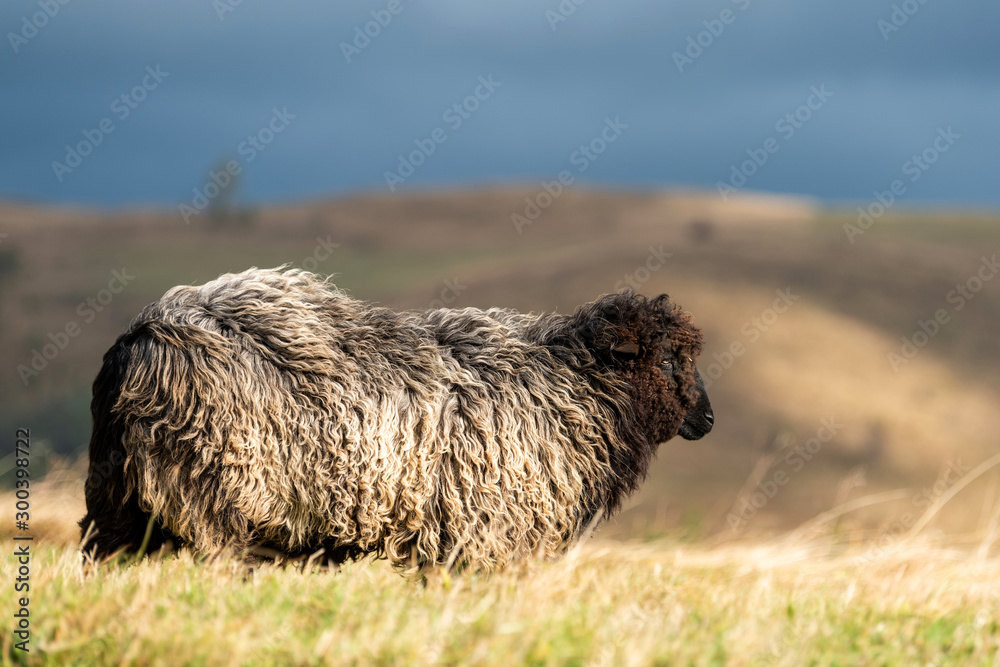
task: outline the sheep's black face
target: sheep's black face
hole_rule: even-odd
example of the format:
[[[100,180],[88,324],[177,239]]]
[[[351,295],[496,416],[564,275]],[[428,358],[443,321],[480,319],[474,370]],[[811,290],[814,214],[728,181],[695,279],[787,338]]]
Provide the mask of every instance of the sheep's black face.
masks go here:
[[[628,382],[639,426],[650,443],[661,443],[678,435],[689,440],[699,439],[711,431],[714,423],[714,416],[704,383],[695,365],[703,343],[701,333],[688,316],[664,295],[651,299],[627,291],[604,297],[580,309],[576,315],[580,333],[599,361],[611,367]]]
[[[700,373],[695,370],[696,386],[699,392],[699,397],[696,403],[687,413],[678,433],[683,438],[689,440],[696,440],[701,438],[712,430],[714,423],[714,413]]]
[[[650,400],[645,401],[647,418],[651,421],[650,436],[656,442],[663,442],[677,435],[689,440],[697,440],[710,432],[714,424],[714,415],[703,380],[696,366],[697,355],[700,350],[700,334],[686,318],[675,311],[668,320],[678,316],[683,318],[678,323],[682,325],[663,338],[661,346],[647,354],[646,364],[637,359],[638,372],[643,375],[643,368],[656,363],[659,371],[644,382]],[[686,344],[689,337],[697,341],[696,345]]]

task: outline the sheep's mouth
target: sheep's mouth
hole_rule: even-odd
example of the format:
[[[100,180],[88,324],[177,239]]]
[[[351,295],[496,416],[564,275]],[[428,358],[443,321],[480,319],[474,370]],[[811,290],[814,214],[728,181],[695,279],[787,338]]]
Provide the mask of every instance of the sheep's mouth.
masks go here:
[[[683,438],[689,440],[698,440],[710,432],[714,425],[714,413],[700,374],[697,374],[697,385],[699,392],[699,397],[696,403],[687,414],[678,433]]]

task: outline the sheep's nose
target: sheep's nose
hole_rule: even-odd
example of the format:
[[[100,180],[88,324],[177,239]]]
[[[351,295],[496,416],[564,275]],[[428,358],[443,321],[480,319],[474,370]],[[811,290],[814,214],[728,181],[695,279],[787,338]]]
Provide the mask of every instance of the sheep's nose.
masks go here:
[[[712,426],[714,425],[714,412],[710,409],[705,413],[704,418],[709,425]]]

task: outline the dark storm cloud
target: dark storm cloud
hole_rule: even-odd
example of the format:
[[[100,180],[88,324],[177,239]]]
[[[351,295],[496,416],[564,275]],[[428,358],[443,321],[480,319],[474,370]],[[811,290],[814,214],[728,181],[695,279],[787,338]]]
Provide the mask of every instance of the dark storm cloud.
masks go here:
[[[770,137],[781,146],[749,179],[745,187],[864,201],[894,178],[906,159],[932,142],[939,127],[953,126],[962,138],[907,193],[911,201],[1000,203],[995,187],[1000,77],[999,7],[994,3],[910,0],[907,9],[917,8],[896,31],[883,34],[898,2],[797,3],[757,0],[676,3],[572,1],[557,2],[460,3],[400,1],[401,11],[347,63],[342,46],[389,1],[344,9],[313,1],[266,5],[246,0],[219,18],[213,2],[69,3],[15,53],[8,39],[0,47],[0,86],[8,102],[0,110],[5,136],[0,161],[0,195],[61,201],[178,203],[187,200],[216,162],[235,153],[241,142],[261,128],[274,108],[287,106],[297,119],[246,169],[243,196],[253,199],[289,198],[362,188],[387,191],[384,174],[438,126],[449,136],[404,185],[542,179],[563,168],[575,148],[594,137],[607,117],[619,116],[630,128],[580,176],[585,182],[653,186],[681,183],[712,188]],[[160,64],[171,76],[125,119],[79,167],[59,183],[50,164],[107,115],[114,100],[137,84],[146,66]],[[478,77],[492,74],[503,85],[455,131],[441,115],[473,92]],[[833,95],[787,140],[774,126],[808,99],[811,87],[825,85]],[[674,54],[687,51],[688,38],[715,27],[726,9],[733,18],[679,73]],[[4,33],[17,32],[40,5],[18,1],[0,9]]]

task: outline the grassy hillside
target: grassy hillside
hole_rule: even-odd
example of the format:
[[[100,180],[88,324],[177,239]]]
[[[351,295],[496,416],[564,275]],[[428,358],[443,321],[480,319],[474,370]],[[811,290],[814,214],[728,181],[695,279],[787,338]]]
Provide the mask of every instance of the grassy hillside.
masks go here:
[[[956,467],[971,468],[995,451],[1000,422],[1000,353],[994,339],[1000,320],[1000,281],[988,281],[959,308],[947,296],[970,279],[1000,245],[1000,221],[985,214],[894,212],[850,240],[843,225],[856,223],[856,213],[824,210],[807,201],[749,195],[722,202],[714,194],[568,191],[518,230],[511,216],[527,214],[532,188],[356,197],[264,209],[234,220],[197,218],[187,225],[175,211],[74,211],[8,204],[0,211],[0,306],[1,430],[32,426],[35,440],[66,454],[87,446],[89,387],[104,352],[139,309],[175,284],[203,282],[224,272],[286,263],[336,275],[335,283],[361,297],[404,309],[439,305],[571,310],[576,305],[631,283],[644,293],[667,292],[694,315],[708,338],[700,367],[710,377],[718,427],[697,444],[678,440],[663,445],[651,478],[629,508],[603,531],[609,535],[720,534],[734,512],[747,519],[737,533],[787,528],[856,494],[907,487],[911,496],[851,515],[872,530],[905,514]],[[990,484],[988,478],[965,491],[945,510],[943,526],[971,530]],[[888,357],[942,308],[949,318],[912,358],[894,368]],[[44,369],[23,379],[17,367],[27,367],[48,346]],[[837,425],[832,438],[817,440],[825,421]],[[115,294],[114,271],[125,272],[127,284]],[[761,508],[746,505],[759,490],[767,500]]]
[[[844,228],[857,214],[821,209],[806,201],[748,195],[722,203],[713,194],[568,191],[518,232],[511,220],[538,194],[529,188],[348,198],[261,210],[237,219],[197,219],[189,226],[174,211],[101,212],[0,204],[0,432],[28,426],[32,434],[31,576],[32,652],[14,651],[9,619],[0,628],[1,664],[238,665],[399,664],[548,665],[1000,665],[1000,455],[1000,372],[1000,283],[980,272],[1000,245],[1000,219],[980,214],[895,212],[850,241]],[[648,294],[667,292],[694,315],[708,340],[701,364],[718,419],[714,432],[697,443],[676,439],[663,445],[650,477],[627,507],[563,561],[531,564],[490,577],[432,572],[424,579],[400,576],[381,562],[364,561],[337,572],[265,565],[251,572],[228,558],[197,563],[188,552],[96,569],[82,566],[75,548],[82,509],[83,466],[71,460],[87,446],[89,387],[105,351],[139,309],[176,284],[201,283],[227,271],[286,263],[328,274],[357,296],[400,308],[490,306],[569,311],[579,304],[629,284]],[[0,550],[15,553],[15,496],[0,490]],[[889,360],[903,351],[901,337],[919,341],[920,322],[933,331],[904,363]],[[23,381],[19,369],[48,346],[43,368]],[[11,480],[12,457],[0,451],[0,487]],[[0,607],[16,609],[15,590],[0,586]],[[15,560],[0,560],[0,576],[13,580]],[[935,328],[927,323],[941,309],[948,319]],[[977,289],[958,300],[957,288]]]
[[[35,634],[28,660],[13,651],[9,634],[1,641],[6,664],[57,665],[320,665],[806,665],[994,665],[1000,643],[997,559],[971,562],[943,548],[917,547],[864,566],[806,548],[791,550],[778,545],[708,551],[664,545],[591,544],[571,558],[553,565],[536,565],[490,578],[430,576],[427,585],[400,577],[381,564],[355,563],[336,573],[317,573],[263,566],[250,575],[228,562],[196,563],[188,555],[81,574],[76,552],[43,547],[35,559],[40,591],[34,599]],[[12,596],[5,586],[0,603],[12,609]]]
[[[0,634],[0,664],[61,665],[639,665],[996,665],[1000,657],[1000,558],[994,548],[1000,526],[945,544],[924,532],[879,546],[820,521],[777,540],[729,542],[713,546],[658,540],[643,543],[590,539],[557,563],[532,563],[490,577],[434,571],[423,577],[399,575],[381,561],[361,561],[334,571],[298,565],[247,567],[229,557],[197,562],[188,552],[98,568],[83,565],[74,547],[79,471],[62,470],[35,488],[30,593],[31,641],[27,655],[14,649],[8,620]],[[8,555],[16,548],[8,531],[14,499],[10,493],[0,496],[0,546]],[[13,586],[0,587],[0,608],[17,609]],[[0,574],[8,582],[15,576],[11,558],[3,559]]]

